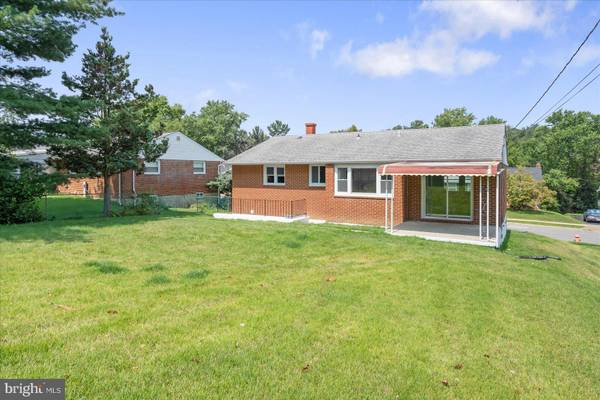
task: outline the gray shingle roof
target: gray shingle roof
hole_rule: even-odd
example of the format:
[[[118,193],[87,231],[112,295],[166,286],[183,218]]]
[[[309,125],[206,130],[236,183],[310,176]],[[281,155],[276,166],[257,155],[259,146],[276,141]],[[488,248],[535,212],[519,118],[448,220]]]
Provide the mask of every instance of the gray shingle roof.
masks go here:
[[[254,164],[277,163],[297,164],[324,163],[383,163],[405,161],[502,161],[505,138],[505,125],[492,125],[440,128],[392,130],[373,132],[347,133],[335,133],[297,136],[293,135],[272,138],[228,160],[228,164]]]
[[[525,173],[533,177],[533,179],[537,181],[541,181],[543,178],[542,168],[540,167],[534,166],[536,167],[508,167],[508,173],[510,174],[514,174],[518,172],[518,170],[522,169]]]

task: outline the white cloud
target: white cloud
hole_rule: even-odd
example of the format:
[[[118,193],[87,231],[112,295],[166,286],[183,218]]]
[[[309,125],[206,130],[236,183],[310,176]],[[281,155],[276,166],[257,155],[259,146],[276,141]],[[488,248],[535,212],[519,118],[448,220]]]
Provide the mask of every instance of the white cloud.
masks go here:
[[[310,34],[310,45],[309,52],[312,58],[315,59],[319,52],[320,52],[324,49],[325,43],[330,37],[328,31],[324,30],[313,29]]]
[[[348,42],[343,48],[338,59],[340,63],[353,65],[358,71],[374,77],[397,77],[409,74],[418,70],[422,70],[441,75],[469,74],[478,69],[497,61],[499,56],[487,51],[460,48],[451,36],[442,31],[427,37],[422,43],[412,41],[407,38],[399,38],[394,41],[371,45],[352,53],[352,42]]]
[[[229,88],[236,94],[240,94],[248,88],[248,85],[243,82],[231,80],[228,80],[226,83]]]
[[[383,24],[385,20],[385,16],[381,12],[377,12],[375,16],[375,21],[379,24]]]
[[[199,93],[194,96],[192,102],[191,101],[191,106],[193,110],[197,110],[204,106],[207,101],[213,99],[214,99],[217,94],[216,90],[215,90],[211,88],[202,89]]]
[[[312,59],[316,58],[320,52],[324,49],[326,41],[330,40],[330,33],[324,29],[317,29],[309,21],[304,21],[295,25],[294,28],[296,34],[300,41],[308,45],[308,52]]]
[[[426,1],[420,5],[421,10],[440,14],[447,21],[450,28],[456,35],[465,38],[476,39],[493,32],[503,38],[509,37],[515,31],[533,30],[545,31],[551,29],[551,23],[554,18],[553,9],[543,4],[524,1],[517,2],[505,1]]]
[[[580,66],[585,65],[593,61],[600,61],[600,44],[587,43],[581,50],[578,54],[574,60],[574,64]]]
[[[534,30],[546,33],[552,32],[552,24],[557,6],[553,4],[528,2],[462,1],[426,1],[419,6],[422,12],[432,13],[441,17],[441,27],[420,35],[403,36],[387,42],[369,44],[353,51],[352,41],[343,46],[338,57],[338,63],[349,65],[360,72],[373,77],[399,77],[420,70],[442,75],[470,74],[484,67],[495,63],[501,57],[488,50],[472,48],[469,44],[490,33],[506,39],[514,32]]]
[[[564,3],[564,9],[567,11],[571,11],[575,8],[577,4],[577,0],[566,0]]]

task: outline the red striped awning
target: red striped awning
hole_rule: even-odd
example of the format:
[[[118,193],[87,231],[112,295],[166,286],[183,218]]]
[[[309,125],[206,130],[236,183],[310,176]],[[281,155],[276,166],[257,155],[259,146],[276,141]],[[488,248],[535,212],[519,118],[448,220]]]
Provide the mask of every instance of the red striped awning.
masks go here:
[[[440,175],[444,176],[449,175],[478,176],[495,176],[498,171],[498,163],[480,164],[439,164],[437,165],[432,163],[428,164],[397,163],[382,165],[378,167],[379,174],[386,175]]]

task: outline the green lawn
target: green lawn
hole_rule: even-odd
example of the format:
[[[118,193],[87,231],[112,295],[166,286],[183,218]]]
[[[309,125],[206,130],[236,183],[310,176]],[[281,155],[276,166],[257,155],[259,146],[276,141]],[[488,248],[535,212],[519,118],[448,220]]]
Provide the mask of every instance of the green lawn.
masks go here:
[[[557,212],[547,211],[521,210],[518,211],[514,210],[508,210],[507,217],[511,219],[533,220],[558,223],[566,223],[570,224],[581,225],[581,220],[577,220],[573,215],[566,214],[562,214]]]
[[[55,195],[40,199],[39,204],[44,215],[50,220],[78,219],[102,216],[103,206],[103,201],[82,196],[62,195]],[[113,202],[112,206],[114,211],[121,209],[117,202]]]
[[[600,397],[600,247],[573,244],[515,232],[511,234],[505,250],[394,237],[374,228],[325,225],[283,224],[217,220],[190,212],[168,212],[158,217],[65,219],[30,225],[0,227],[0,296],[1,306],[0,377],[66,377],[68,398],[107,399],[172,399],[229,398],[290,399],[440,398],[461,399],[547,398],[591,399]],[[561,261],[529,261],[516,258],[520,254],[547,254],[561,256]]]

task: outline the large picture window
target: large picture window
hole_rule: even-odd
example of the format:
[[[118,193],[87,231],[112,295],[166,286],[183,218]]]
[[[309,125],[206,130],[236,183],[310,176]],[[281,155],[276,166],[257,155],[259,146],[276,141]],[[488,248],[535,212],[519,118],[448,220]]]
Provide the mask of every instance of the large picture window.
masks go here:
[[[335,173],[336,182],[335,189],[336,195],[348,195],[368,197],[383,197],[386,193],[392,194],[393,180],[391,176],[387,175],[382,176],[378,175],[376,166],[367,166],[358,165],[354,166],[336,166]]]
[[[424,188],[423,192],[424,198],[424,216],[432,218],[457,219],[470,219],[472,215],[472,208],[471,177],[459,176],[427,176],[423,178]]]

